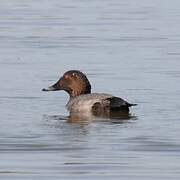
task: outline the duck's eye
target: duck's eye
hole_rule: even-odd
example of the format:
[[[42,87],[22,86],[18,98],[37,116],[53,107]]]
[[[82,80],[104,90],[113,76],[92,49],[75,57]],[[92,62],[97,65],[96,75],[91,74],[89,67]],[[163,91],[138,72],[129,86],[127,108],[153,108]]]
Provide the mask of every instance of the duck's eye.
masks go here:
[[[64,78],[67,79],[70,77],[67,75],[65,75]]]

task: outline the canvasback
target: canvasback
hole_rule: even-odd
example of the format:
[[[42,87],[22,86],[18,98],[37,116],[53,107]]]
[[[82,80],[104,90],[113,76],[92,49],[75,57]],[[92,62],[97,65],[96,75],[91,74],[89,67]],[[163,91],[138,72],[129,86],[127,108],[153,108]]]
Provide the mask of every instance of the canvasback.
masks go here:
[[[114,96],[110,94],[100,93],[91,93],[91,85],[88,79],[85,74],[80,71],[76,70],[71,70],[66,72],[65,72],[63,76],[53,85],[47,88],[42,89],[42,91],[53,91],[62,90],[66,91],[69,95],[70,97],[69,101],[66,106],[67,110],[71,113],[69,114],[77,113],[81,113],[86,114],[91,113],[94,115],[106,115],[112,112],[129,112],[129,107],[137,105],[135,104],[131,104],[119,97]]]

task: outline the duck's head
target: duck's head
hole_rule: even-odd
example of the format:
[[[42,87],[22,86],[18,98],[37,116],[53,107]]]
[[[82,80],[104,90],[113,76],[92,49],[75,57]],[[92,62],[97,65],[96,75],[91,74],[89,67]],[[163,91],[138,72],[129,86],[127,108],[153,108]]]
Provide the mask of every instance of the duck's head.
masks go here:
[[[87,94],[91,93],[91,86],[89,81],[86,76],[86,75],[81,72],[77,70],[71,70],[66,72],[65,72],[63,76],[53,85],[47,88],[42,89],[42,91],[52,91],[63,90],[67,92],[70,96],[70,97],[74,97],[78,96],[82,94]]]

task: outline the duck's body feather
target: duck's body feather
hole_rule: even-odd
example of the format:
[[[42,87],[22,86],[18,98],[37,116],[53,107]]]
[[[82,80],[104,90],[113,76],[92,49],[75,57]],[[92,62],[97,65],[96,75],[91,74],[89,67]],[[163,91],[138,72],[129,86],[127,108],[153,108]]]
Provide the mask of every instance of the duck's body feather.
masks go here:
[[[124,100],[118,97],[116,97],[110,94],[98,93],[90,93],[92,94],[88,94],[80,95],[74,98],[71,98],[67,104],[66,107],[71,113],[82,113],[101,112],[108,111],[125,110],[129,111],[129,106],[131,105]]]

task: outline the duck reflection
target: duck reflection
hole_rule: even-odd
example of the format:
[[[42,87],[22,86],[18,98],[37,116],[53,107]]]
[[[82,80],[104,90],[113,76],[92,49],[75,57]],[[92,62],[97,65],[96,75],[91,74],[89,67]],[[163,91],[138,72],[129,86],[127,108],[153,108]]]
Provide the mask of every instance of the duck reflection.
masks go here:
[[[69,116],[57,115],[44,115],[43,118],[46,122],[46,126],[47,125],[52,128],[55,129],[55,134],[61,137],[68,133],[69,134],[68,137],[72,135],[74,137],[84,135],[82,136],[89,134],[89,131],[92,124],[99,124],[101,127],[101,122],[102,124],[102,126],[109,125],[118,125],[131,124],[137,119],[136,116],[134,116],[128,113],[112,113],[106,116],[104,114],[100,116],[96,116],[92,114],[91,115],[83,114],[79,114],[75,113],[77,114],[70,114]]]
[[[45,119],[51,119],[59,121],[64,121],[68,123],[75,123],[88,124],[92,122],[98,122],[102,121],[104,122],[106,121],[112,123],[116,122],[117,123],[121,124],[122,123],[126,123],[130,121],[128,120],[135,120],[138,118],[127,111],[107,111],[102,113],[101,111],[91,111],[93,112],[86,114],[88,113],[70,113],[70,115],[69,116],[57,115],[44,115]]]
[[[104,113],[101,114],[101,113],[94,112],[90,114],[74,113],[73,113],[68,116],[67,122],[70,123],[85,123],[89,124],[91,122],[103,121],[112,122],[112,123],[116,121],[117,124],[119,121],[119,123],[128,122],[128,120],[133,119],[131,118],[136,118],[129,113],[127,112],[111,112],[106,114]]]

